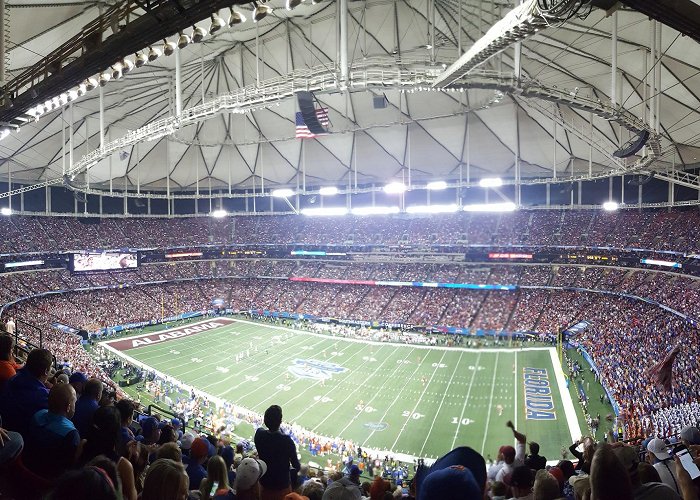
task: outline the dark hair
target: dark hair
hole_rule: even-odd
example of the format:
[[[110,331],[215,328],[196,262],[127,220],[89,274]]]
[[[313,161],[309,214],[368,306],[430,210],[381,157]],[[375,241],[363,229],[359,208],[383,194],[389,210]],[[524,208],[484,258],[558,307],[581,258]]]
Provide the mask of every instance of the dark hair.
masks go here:
[[[100,407],[94,413],[92,419],[92,423],[88,429],[86,438],[87,438],[84,451],[83,458],[86,461],[98,455],[105,455],[109,457],[116,457],[116,449],[120,436],[121,425],[119,417],[119,412],[113,407]]]
[[[25,366],[31,374],[38,378],[44,376],[52,365],[53,359],[50,351],[46,349],[38,348],[32,350],[28,355]]]
[[[521,465],[522,466],[515,467],[512,473],[511,478],[511,485],[521,488],[531,488],[534,482],[533,473],[527,466]]]
[[[282,420],[282,410],[280,406],[276,405],[272,405],[265,411],[264,416],[264,423],[269,430],[274,431],[278,430],[280,428]]]
[[[534,442],[530,442],[529,445],[530,451],[532,455],[538,455],[540,450],[540,446],[538,443]]]
[[[126,399],[121,399],[115,404],[115,408],[119,411],[121,422],[128,422],[132,420],[134,412],[135,407],[134,403],[130,400]]]
[[[161,429],[161,434],[157,444],[161,445],[172,442],[177,441],[177,437],[174,429],[172,425],[168,424]]]
[[[0,358],[5,360],[10,359],[14,345],[14,340],[11,336],[7,335],[0,335]]]
[[[116,486],[105,470],[101,467],[93,466],[89,466],[78,470],[70,471],[61,476],[56,487],[49,498],[52,500],[117,500]]]

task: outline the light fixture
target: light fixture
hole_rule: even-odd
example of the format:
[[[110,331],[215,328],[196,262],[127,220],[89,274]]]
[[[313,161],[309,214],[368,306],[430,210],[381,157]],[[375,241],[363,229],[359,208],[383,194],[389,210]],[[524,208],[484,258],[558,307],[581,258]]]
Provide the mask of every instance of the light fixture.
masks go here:
[[[199,43],[203,40],[207,33],[207,31],[203,28],[198,26],[194,28],[192,38],[192,42],[195,43]]]
[[[230,9],[231,15],[228,23],[230,27],[240,24],[246,21],[246,17],[241,13],[237,11],[233,10],[232,6]]]
[[[338,188],[334,186],[329,186],[325,187],[321,187],[319,190],[319,194],[323,196],[332,196],[337,194],[338,192]]]
[[[383,189],[385,193],[390,194],[398,194],[402,193],[406,191],[406,186],[401,182],[392,182],[385,185]]]
[[[164,44],[163,49],[164,55],[168,56],[172,55],[177,47],[177,46],[174,42],[170,41],[164,40]]]
[[[124,74],[128,74],[134,67],[134,62],[127,58],[126,58],[121,61],[122,69],[122,73]]]
[[[73,101],[77,99],[78,97],[78,91],[75,89],[71,89],[68,93],[68,99],[69,101]]]
[[[450,204],[446,205],[426,205],[412,206],[406,207],[406,212],[412,214],[418,214],[425,213],[429,214],[446,213],[454,213],[458,211],[459,207],[455,204]]]
[[[142,52],[139,52],[136,54],[135,65],[138,69],[139,68],[145,65],[148,61],[148,56]]]
[[[216,13],[212,13],[211,16],[212,23],[209,30],[210,34],[214,35],[216,33],[226,26],[226,22]]]
[[[312,5],[315,5],[320,3],[324,0],[312,0]]]
[[[7,127],[1,127],[0,130],[0,141],[10,135],[10,129]],[[8,214],[2,214],[5,215],[10,215]]]
[[[98,79],[94,77],[90,77],[84,82],[88,91],[95,89],[98,85]]]
[[[293,190],[286,188],[282,188],[280,189],[276,189],[271,192],[272,197],[279,197],[286,198],[294,195],[295,194]]]
[[[9,216],[13,213],[12,212],[11,208],[7,207],[3,207],[1,208],[0,209],[0,214],[4,216]]]
[[[61,93],[58,97],[58,102],[60,106],[63,106],[67,104],[68,102],[68,95],[65,93]]]
[[[354,215],[362,216],[369,215],[382,215],[395,214],[399,213],[399,208],[395,206],[391,207],[381,206],[376,206],[374,207],[371,206],[367,207],[357,207],[352,209],[351,212]]]
[[[344,207],[317,207],[315,208],[307,208],[301,209],[300,214],[307,216],[342,216],[348,214],[348,209]]]
[[[292,10],[301,4],[305,0],[286,0],[286,10],[290,11]]]
[[[177,44],[178,48],[182,49],[186,47],[191,42],[191,38],[187,35],[182,32],[179,32],[179,38]]]
[[[606,201],[608,202],[604,202],[602,206],[604,210],[609,211],[614,211],[618,210],[619,206],[618,202],[612,201]]]
[[[101,74],[100,73],[100,78],[99,83],[100,81],[100,86],[104,87],[111,79],[111,75],[109,72],[105,72]]]
[[[517,207],[514,203],[510,202],[506,202],[502,203],[472,204],[463,206],[463,210],[467,212],[508,212],[515,211]]]
[[[429,190],[443,190],[447,188],[447,183],[444,181],[436,181],[432,182],[429,182],[426,187]]]
[[[77,95],[80,96],[85,95],[87,91],[87,86],[85,82],[81,83],[80,83],[77,88]]]
[[[227,216],[228,214],[226,210],[222,209],[218,209],[213,211],[212,211],[210,215],[215,218],[223,218]]]
[[[121,78],[122,76],[122,71],[123,67],[122,66],[119,62],[117,63],[111,67],[112,71],[112,78],[116,80]]]
[[[271,13],[273,9],[267,5],[264,4],[258,5],[257,2],[253,2],[256,7],[253,12],[253,22],[257,22],[261,20]]]
[[[152,62],[159,58],[162,54],[162,53],[159,48],[153,47],[149,47],[148,60],[150,62]]]
[[[479,185],[482,187],[499,187],[503,185],[503,182],[501,178],[484,178],[479,181]]]

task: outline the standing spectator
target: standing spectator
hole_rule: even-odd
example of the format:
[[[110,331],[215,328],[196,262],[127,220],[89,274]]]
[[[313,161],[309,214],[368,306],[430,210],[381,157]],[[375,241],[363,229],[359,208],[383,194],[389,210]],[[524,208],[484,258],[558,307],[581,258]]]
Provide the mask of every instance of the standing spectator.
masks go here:
[[[11,336],[15,334],[16,328],[15,322],[13,317],[11,316],[10,316],[5,325],[5,329],[7,333]]]
[[[536,471],[545,468],[546,464],[546,458],[539,455],[540,445],[534,441],[529,443],[529,447],[530,453],[525,460],[525,464],[531,469]]]
[[[207,477],[207,470],[201,465],[207,460],[208,454],[208,446],[207,441],[200,437],[193,440],[189,454],[189,458],[186,469],[186,472],[189,478],[189,485],[190,489],[199,489],[202,480]]]
[[[115,406],[120,415],[120,424],[121,428],[120,433],[120,438],[119,451],[123,454],[129,442],[134,441],[134,434],[130,427],[130,425],[133,419],[134,409],[134,403],[127,399],[122,399],[117,402]]]
[[[81,436],[86,436],[92,420],[93,415],[99,406],[99,402],[102,396],[103,386],[102,381],[92,378],[85,383],[82,395],[78,398],[75,409],[75,413],[72,419]]]
[[[81,397],[84,387],[84,386],[88,379],[83,373],[79,372],[75,372],[70,375],[69,382],[74,388],[78,397]]]
[[[47,349],[34,349],[29,354],[24,368],[18,370],[16,375],[9,380],[0,398],[0,414],[3,418],[3,424],[7,429],[19,432],[24,436],[32,418],[37,411],[48,408],[48,399],[49,391],[45,384],[48,378],[52,363],[52,355]]]
[[[516,430],[512,422],[508,421],[506,425],[511,429],[517,442],[516,447],[508,446],[502,448],[502,451],[504,463],[503,465],[496,475],[495,480],[504,482],[508,484],[507,476],[513,473],[516,467],[523,465],[525,456],[525,450],[526,436]]]
[[[48,478],[56,477],[69,468],[75,463],[80,452],[80,438],[79,434],[70,418],[74,414],[77,397],[73,388],[70,384],[58,384],[51,389],[48,398],[48,409],[39,410],[32,418],[28,430],[26,448],[23,456],[27,466],[36,473]]]
[[[291,437],[281,432],[280,428],[282,421],[282,408],[277,405],[272,405],[264,412],[264,423],[267,429],[261,428],[257,429],[254,437],[254,441],[260,457],[267,465],[267,473],[261,478],[262,492],[261,499],[266,500],[282,500],[286,494],[291,492],[291,485],[296,483],[296,476],[300,466],[295,445]]]

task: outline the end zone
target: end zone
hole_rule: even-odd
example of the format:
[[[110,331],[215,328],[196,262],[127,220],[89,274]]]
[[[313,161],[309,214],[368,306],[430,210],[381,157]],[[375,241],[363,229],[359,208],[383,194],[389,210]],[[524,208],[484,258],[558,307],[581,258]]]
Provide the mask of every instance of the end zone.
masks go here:
[[[124,351],[139,347],[148,346],[192,335],[231,324],[235,322],[233,319],[224,317],[217,317],[162,331],[139,335],[126,338],[102,342],[101,344],[109,347],[113,350],[120,351]]]

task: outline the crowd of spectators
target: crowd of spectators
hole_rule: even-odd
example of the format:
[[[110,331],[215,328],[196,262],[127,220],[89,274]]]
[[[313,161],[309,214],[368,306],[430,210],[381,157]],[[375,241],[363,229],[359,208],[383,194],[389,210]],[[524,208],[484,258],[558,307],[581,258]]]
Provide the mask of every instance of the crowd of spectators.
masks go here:
[[[0,220],[0,231],[7,236],[0,244],[0,253],[117,248],[183,247],[196,245],[233,243],[238,244],[377,244],[393,245],[404,244],[547,245],[629,247],[687,252],[697,252],[700,248],[693,232],[700,222],[700,212],[696,209],[667,211],[638,211],[626,210],[613,213],[590,210],[526,211],[500,214],[462,213],[437,216],[390,216],[323,218],[300,217],[291,215],[269,216],[235,216],[221,220],[206,217],[190,218],[93,218],[16,216]]]

